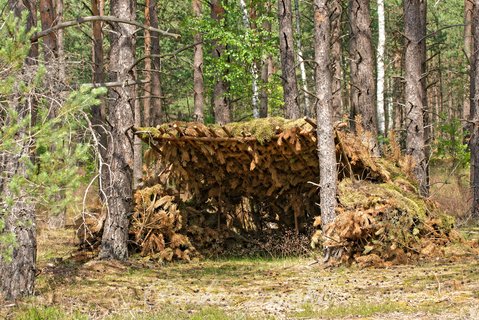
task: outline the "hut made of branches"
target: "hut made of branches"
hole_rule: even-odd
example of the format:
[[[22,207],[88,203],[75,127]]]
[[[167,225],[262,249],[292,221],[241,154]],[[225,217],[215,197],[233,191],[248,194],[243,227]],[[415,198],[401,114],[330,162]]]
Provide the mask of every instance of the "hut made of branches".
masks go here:
[[[169,181],[179,193],[186,194],[199,208],[208,206],[218,213],[217,224],[229,224],[238,229],[249,231],[260,231],[269,226],[281,229],[292,229],[299,233],[312,223],[312,218],[319,215],[319,195],[317,183],[319,179],[319,163],[317,149],[317,136],[315,123],[309,119],[287,120],[280,118],[269,118],[234,124],[206,126],[198,123],[171,123],[152,128],[135,128],[134,132],[156,153],[160,165],[161,176],[158,181]],[[388,179],[386,171],[373,161],[367,148],[351,134],[336,129],[335,136],[339,178],[367,179],[377,181],[384,181]]]

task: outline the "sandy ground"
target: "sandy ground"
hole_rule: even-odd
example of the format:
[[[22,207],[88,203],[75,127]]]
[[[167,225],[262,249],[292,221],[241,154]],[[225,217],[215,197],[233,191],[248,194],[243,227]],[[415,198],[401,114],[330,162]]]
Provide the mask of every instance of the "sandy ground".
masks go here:
[[[445,259],[395,267],[362,269],[356,266],[327,269],[312,258],[207,260],[185,264],[158,265],[136,259],[126,264],[91,260],[87,262],[74,255],[74,240],[71,232],[48,232],[42,234],[39,239],[39,268],[41,272],[37,280],[37,295],[14,305],[1,307],[0,318],[21,319],[33,319],[31,310],[48,310],[52,308],[60,314],[56,319],[192,319],[394,319],[479,319],[479,258],[474,256],[452,259]],[[40,313],[38,319],[50,317]]]

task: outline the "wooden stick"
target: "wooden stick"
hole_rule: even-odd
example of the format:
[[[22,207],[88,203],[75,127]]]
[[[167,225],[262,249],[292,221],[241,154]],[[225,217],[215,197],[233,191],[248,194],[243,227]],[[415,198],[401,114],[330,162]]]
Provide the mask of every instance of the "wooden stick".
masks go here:
[[[317,123],[311,119],[307,117],[304,117],[304,120],[308,123],[315,129],[317,129]]]

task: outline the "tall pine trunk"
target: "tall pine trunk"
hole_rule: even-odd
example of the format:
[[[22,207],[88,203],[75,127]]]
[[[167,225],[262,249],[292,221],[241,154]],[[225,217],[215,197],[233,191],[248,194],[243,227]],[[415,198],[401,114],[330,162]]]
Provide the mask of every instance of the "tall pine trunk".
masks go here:
[[[18,146],[15,153],[8,153],[1,157],[2,163],[0,167],[4,169],[0,193],[2,197],[2,210],[0,214],[5,226],[0,231],[0,236],[8,235],[14,237],[15,243],[10,260],[0,254],[0,296],[7,300],[14,300],[20,297],[34,294],[36,267],[36,231],[35,208],[28,195],[21,187],[18,191],[10,187],[9,183],[14,175],[21,175],[28,179],[27,174],[27,165],[21,158],[29,154],[34,142],[29,132],[28,124],[19,131],[17,136]],[[21,18],[23,10],[28,12],[26,29],[29,30],[37,25],[36,1],[20,1],[9,0],[9,8],[14,11],[15,17]],[[34,112],[35,104],[33,97],[29,97],[24,101],[12,101],[11,105],[15,106],[18,118],[11,121],[20,122],[24,119],[30,118],[34,121]],[[25,63],[26,73],[34,77],[34,70],[27,70],[35,67],[38,56],[38,47],[34,42]],[[13,203],[4,207],[3,199],[12,198]]]
[[[331,52],[330,57],[331,61],[332,91],[332,97],[333,119],[336,121],[341,120],[344,112],[343,108],[342,85],[341,81],[343,76],[342,67],[342,51],[341,38],[342,32],[341,28],[342,18],[342,8],[340,0],[334,0],[329,3],[331,19]]]
[[[424,114],[425,88],[423,84],[424,68],[422,41],[425,41],[424,23],[422,23],[421,10],[421,3],[426,0],[404,0],[404,15],[406,46],[405,57],[405,96],[406,132],[407,136],[406,141],[406,153],[411,156],[413,161],[413,172],[419,184],[419,191],[421,195],[427,196],[429,190],[424,125]]]
[[[375,155],[379,155],[379,148],[377,138],[376,94],[376,86],[374,77],[375,71],[371,31],[370,4],[370,0],[350,0],[350,17],[351,35],[350,44],[351,66],[351,108],[353,120],[357,115],[361,115],[362,122],[361,124],[365,132],[364,136],[361,137],[363,141]]]
[[[193,39],[195,44],[194,49],[194,57],[193,61],[194,75],[194,82],[193,86],[194,92],[194,110],[195,120],[199,122],[204,122],[204,105],[205,101],[204,96],[204,89],[203,66],[204,61],[203,46],[203,38],[201,32],[196,32]],[[202,15],[202,7],[201,0],[192,0],[192,7],[194,15],[197,19],[201,19]]]
[[[151,73],[151,98],[150,125],[156,126],[164,121],[162,97],[161,76],[160,39],[159,33],[155,31],[150,31],[151,39],[151,52],[152,56],[151,60],[152,64]],[[157,6],[158,4],[156,0],[149,0],[150,5],[149,10],[151,27],[158,29],[159,27]]]
[[[258,69],[255,61],[253,61],[250,68],[251,72],[252,82],[252,100],[253,118],[259,118],[259,95],[258,78],[259,80],[258,73]],[[243,15],[243,22],[245,29],[253,29],[250,23],[249,14],[244,0],[240,0],[240,5]]]
[[[269,54],[263,58],[261,69],[261,79],[260,102],[260,117],[264,118],[268,116],[268,97],[267,86],[269,82],[270,77],[273,72],[273,63],[272,56]],[[272,27],[271,29],[271,22],[267,19],[265,19],[262,26],[263,30],[271,34]],[[271,1],[267,1],[265,5],[265,12],[268,17],[271,12],[272,5]]]
[[[295,21],[296,33],[296,39],[297,51],[298,63],[300,68],[301,82],[303,90],[304,101],[304,105],[302,113],[303,115],[310,116],[313,114],[311,108],[309,98],[309,92],[307,82],[307,77],[304,59],[303,57],[302,36],[300,18],[299,0],[294,0],[295,15],[296,17]]]
[[[289,119],[296,119],[300,117],[300,111],[298,103],[298,92],[296,76],[294,45],[292,21],[292,13],[291,0],[278,0],[279,33],[280,51],[282,74],[281,79],[282,77],[283,92],[285,107],[285,117]]]
[[[224,79],[224,75],[220,73],[219,75],[217,72],[216,76],[212,99],[213,99],[213,106],[215,118],[216,122],[220,124],[231,122],[231,114],[229,106],[227,96],[226,98],[227,90],[227,85]],[[217,24],[220,24],[224,23],[225,10],[222,5],[221,0],[211,0],[211,18],[216,21]],[[219,42],[214,41],[212,55],[214,60],[220,61],[225,51],[224,45],[217,43]]]
[[[133,157],[132,138],[130,129],[134,122],[134,107],[135,93],[134,86],[122,86],[109,91],[109,98],[110,102],[108,111],[109,139],[107,146],[107,161],[109,165],[110,175],[106,188],[107,200],[107,217],[104,225],[104,229],[99,257],[103,259],[116,259],[123,260],[128,257],[127,241],[128,237],[128,216],[133,210],[132,201]],[[135,42],[135,27],[127,24],[115,24],[114,31],[110,36],[109,80],[116,82],[125,82],[129,80],[135,80],[129,68],[134,64]],[[111,16],[133,21],[135,20],[135,2],[131,0],[111,0],[110,5]]]
[[[315,28],[315,53],[316,75],[316,93],[317,99],[316,103],[318,131],[318,149],[320,168],[320,201],[322,225],[323,231],[335,219],[337,177],[333,123],[333,110],[331,100],[331,90],[332,84],[330,66],[330,27],[329,14],[326,0],[315,0],[314,22]]]
[[[474,5],[472,19],[473,49],[474,47],[473,53],[471,56],[471,75],[470,79],[471,83],[474,83],[474,91],[471,91],[471,108],[470,112],[471,126],[470,148],[471,152],[471,180],[473,200],[472,202],[471,215],[475,223],[479,218],[479,71],[479,0],[474,0]]]

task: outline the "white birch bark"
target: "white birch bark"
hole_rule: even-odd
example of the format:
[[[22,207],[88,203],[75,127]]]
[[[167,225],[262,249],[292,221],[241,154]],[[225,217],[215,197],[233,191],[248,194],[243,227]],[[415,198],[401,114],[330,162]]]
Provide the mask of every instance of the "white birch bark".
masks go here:
[[[378,10],[378,35],[377,58],[377,105],[378,127],[380,134],[385,135],[386,131],[385,124],[385,111],[384,94],[385,72],[384,60],[385,50],[385,42],[386,38],[385,23],[384,0],[377,0]]]

